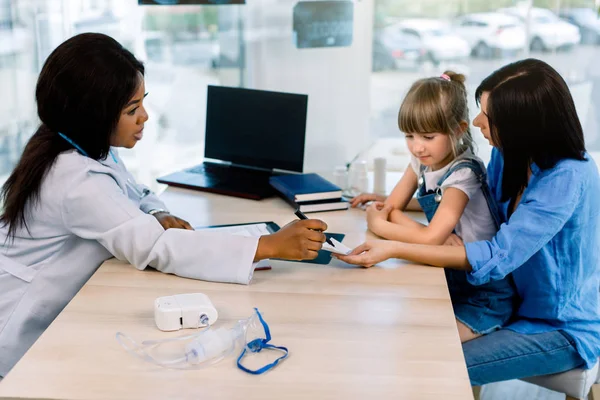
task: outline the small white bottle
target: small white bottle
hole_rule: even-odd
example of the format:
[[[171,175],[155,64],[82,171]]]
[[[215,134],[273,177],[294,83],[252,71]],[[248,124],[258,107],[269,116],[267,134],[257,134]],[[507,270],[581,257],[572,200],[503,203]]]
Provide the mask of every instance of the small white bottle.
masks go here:
[[[355,186],[358,194],[368,192],[369,187],[368,172],[368,166],[366,161],[362,160],[355,164],[356,176]]]
[[[374,158],[374,178],[373,193],[380,195],[386,195],[386,159],[382,157]]]
[[[348,187],[348,171],[346,167],[347,166],[337,166],[334,171],[334,184],[338,186],[342,191],[346,191]]]

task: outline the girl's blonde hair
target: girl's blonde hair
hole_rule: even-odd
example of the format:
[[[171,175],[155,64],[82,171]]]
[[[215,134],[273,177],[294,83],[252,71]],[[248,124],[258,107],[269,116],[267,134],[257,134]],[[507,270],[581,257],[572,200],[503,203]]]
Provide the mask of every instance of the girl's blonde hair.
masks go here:
[[[453,144],[453,152],[456,157],[467,149],[474,152],[474,145],[469,126],[459,139],[457,134],[460,130],[460,124],[463,120],[469,124],[467,93],[465,83],[465,75],[446,70],[441,76],[421,79],[415,82],[411,87],[401,105],[398,116],[398,124],[401,131],[407,133],[442,133],[450,136]]]

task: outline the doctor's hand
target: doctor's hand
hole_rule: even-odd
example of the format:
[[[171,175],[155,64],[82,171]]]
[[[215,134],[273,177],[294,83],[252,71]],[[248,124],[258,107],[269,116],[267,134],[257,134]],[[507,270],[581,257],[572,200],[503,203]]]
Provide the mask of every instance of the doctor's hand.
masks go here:
[[[270,258],[277,258],[289,260],[300,260],[313,259],[317,257],[318,253],[326,239],[325,233],[321,232],[326,230],[327,226],[324,222],[314,219],[308,219],[306,220],[298,220],[291,222],[275,233],[261,236],[259,242],[254,261]]]
[[[399,242],[387,240],[370,240],[355,248],[352,252],[347,255],[332,253],[332,256],[337,258],[350,264],[360,265],[366,267],[370,267],[378,263],[394,257],[397,250],[398,244]]]
[[[152,215],[159,221],[159,222],[165,230],[170,228],[181,229],[193,230],[192,226],[186,221],[182,219],[172,215],[167,212],[159,212]]]

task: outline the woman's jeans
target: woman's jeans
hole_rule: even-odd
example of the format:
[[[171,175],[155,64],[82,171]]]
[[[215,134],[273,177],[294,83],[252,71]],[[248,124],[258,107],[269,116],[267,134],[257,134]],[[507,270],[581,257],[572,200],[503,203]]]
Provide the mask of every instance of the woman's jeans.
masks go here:
[[[563,331],[555,331],[537,334],[521,334],[508,329],[502,329],[464,343],[463,350],[471,383],[474,386],[479,386],[487,383],[563,372],[585,365],[575,348],[573,338]]]

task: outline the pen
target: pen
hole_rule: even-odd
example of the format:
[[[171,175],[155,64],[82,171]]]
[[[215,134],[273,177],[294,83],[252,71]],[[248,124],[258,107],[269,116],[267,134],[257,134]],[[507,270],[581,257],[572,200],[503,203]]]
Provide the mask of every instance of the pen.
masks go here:
[[[300,209],[298,209],[295,211],[295,215],[302,220],[304,220],[308,219],[305,214],[300,211]],[[326,242],[330,245],[334,247],[336,246],[331,242],[331,241],[329,237],[326,237]]]

